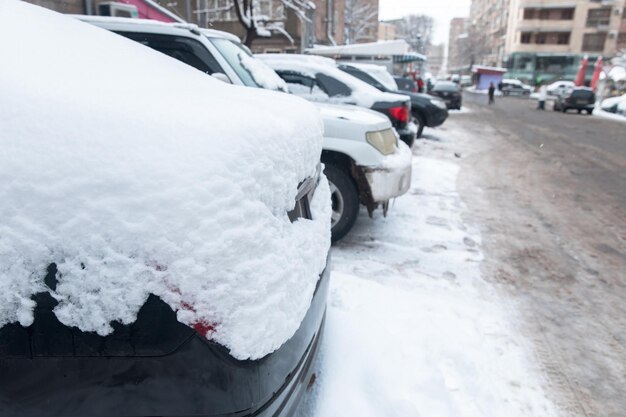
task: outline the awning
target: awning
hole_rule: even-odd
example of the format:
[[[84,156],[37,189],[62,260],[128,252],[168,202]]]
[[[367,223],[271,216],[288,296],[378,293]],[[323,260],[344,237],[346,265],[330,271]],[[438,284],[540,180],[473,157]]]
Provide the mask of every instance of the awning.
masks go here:
[[[306,49],[305,52],[311,54],[329,57],[393,57],[397,56],[406,57],[406,59],[419,60],[426,60],[426,56],[409,51],[410,45],[404,40],[392,40],[390,41],[382,41],[367,43],[333,46],[318,46]]]

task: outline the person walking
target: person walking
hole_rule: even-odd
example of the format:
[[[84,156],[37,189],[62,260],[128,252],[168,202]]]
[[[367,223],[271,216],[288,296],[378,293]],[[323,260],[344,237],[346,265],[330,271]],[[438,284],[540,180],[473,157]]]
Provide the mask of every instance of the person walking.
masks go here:
[[[493,82],[491,82],[489,86],[488,93],[488,97],[489,99],[488,104],[490,104],[490,105],[495,103],[494,94],[495,96],[495,87]]]
[[[547,98],[547,86],[545,85],[541,85],[539,89],[538,104],[537,110],[545,110],[545,102]]]

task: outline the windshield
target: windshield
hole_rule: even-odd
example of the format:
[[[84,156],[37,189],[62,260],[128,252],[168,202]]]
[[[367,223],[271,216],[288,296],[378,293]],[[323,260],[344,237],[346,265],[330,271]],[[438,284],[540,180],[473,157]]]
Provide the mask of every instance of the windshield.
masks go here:
[[[454,92],[458,91],[458,85],[452,82],[439,82],[437,83],[436,83],[433,89],[435,91],[441,91]]]
[[[216,47],[240,78],[244,84],[244,85],[254,87],[264,87],[255,80],[251,72],[242,65],[242,61],[247,57],[250,57],[247,51],[240,45],[227,39],[215,38],[209,38],[212,44]]]

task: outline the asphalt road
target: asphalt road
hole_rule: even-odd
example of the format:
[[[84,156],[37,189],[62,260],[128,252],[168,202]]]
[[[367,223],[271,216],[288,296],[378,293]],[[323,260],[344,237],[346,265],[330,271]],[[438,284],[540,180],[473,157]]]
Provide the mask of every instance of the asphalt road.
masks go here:
[[[482,273],[512,300],[511,310],[519,312],[519,324],[545,373],[547,390],[564,416],[588,416],[609,417],[626,416],[626,123],[592,116],[552,112],[551,103],[544,112],[535,110],[536,103],[528,99],[496,97],[496,105],[488,106],[484,95],[465,94],[464,100],[470,112],[453,115],[447,123],[456,123],[467,132],[467,137],[458,144],[462,167],[459,182],[462,197],[468,206],[470,220],[481,227],[485,257]]]

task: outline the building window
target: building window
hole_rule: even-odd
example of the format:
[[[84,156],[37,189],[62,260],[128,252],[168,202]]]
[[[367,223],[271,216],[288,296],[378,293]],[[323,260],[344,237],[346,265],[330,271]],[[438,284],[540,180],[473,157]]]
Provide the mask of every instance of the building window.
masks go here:
[[[618,34],[617,42],[619,44],[617,45],[626,44],[626,32],[622,32]]]
[[[524,9],[523,19],[526,20],[531,20],[535,18],[535,9],[527,8]]]
[[[557,40],[557,44],[561,45],[565,45],[569,44],[570,40],[570,34],[569,32],[566,32],[562,33],[558,33]]]
[[[530,44],[531,42],[531,33],[529,32],[525,32],[521,33],[521,43],[524,44]]]
[[[590,33],[584,35],[583,39],[583,43],[582,47],[583,51],[596,52],[601,52],[604,50],[604,46],[607,34],[605,33]]]
[[[546,42],[546,37],[547,39],[546,33],[539,33],[535,35],[535,43],[538,44],[545,44]]]
[[[587,27],[591,27],[604,26],[609,25],[610,21],[611,11],[611,7],[605,8],[592,9],[588,10],[586,25]]]
[[[570,8],[566,9],[561,9],[561,20],[572,20],[574,17],[574,13],[575,9],[573,8]]]

